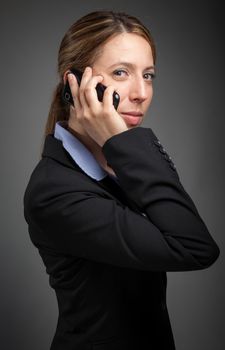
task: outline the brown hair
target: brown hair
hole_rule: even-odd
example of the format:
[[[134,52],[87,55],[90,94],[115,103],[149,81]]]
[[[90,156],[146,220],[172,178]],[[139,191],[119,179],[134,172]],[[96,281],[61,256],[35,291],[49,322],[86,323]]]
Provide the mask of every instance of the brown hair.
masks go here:
[[[63,101],[61,96],[63,85],[63,76],[66,71],[74,67],[82,71],[84,70],[87,65],[91,67],[101,50],[102,45],[109,39],[123,32],[134,33],[143,37],[149,42],[152,50],[154,65],[156,60],[156,53],[154,41],[148,29],[136,18],[123,12],[103,11],[96,11],[88,14],[76,21],[68,30],[65,34],[61,42],[58,54],[58,72],[60,80],[53,94],[53,98],[51,104],[45,129],[45,136],[54,132],[55,123],[58,121],[68,120],[70,113],[70,106]]]

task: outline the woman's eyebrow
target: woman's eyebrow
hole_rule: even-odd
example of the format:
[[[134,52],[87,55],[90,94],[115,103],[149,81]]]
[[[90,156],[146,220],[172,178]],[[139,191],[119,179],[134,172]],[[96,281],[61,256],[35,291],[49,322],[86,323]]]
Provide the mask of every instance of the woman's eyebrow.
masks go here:
[[[118,65],[124,65],[133,69],[134,67],[135,69],[135,65],[129,62],[123,61],[119,61],[109,67],[110,68],[111,68]],[[151,66],[149,66],[144,69],[144,70],[151,69],[155,69],[155,66],[153,65]]]

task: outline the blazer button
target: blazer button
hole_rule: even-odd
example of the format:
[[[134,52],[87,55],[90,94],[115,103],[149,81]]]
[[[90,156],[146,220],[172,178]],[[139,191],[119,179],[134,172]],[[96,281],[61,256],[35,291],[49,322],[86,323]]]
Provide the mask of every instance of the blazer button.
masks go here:
[[[166,154],[166,150],[161,146],[160,148],[159,146],[159,150],[162,154]]]
[[[153,141],[156,146],[160,147],[161,145],[160,141],[157,139]]]
[[[169,163],[171,161],[171,157],[167,155],[169,154],[165,153],[164,155],[165,161],[166,159]]]
[[[169,157],[164,158],[170,163],[172,163],[172,159],[171,156],[166,155]],[[164,157],[165,157],[165,156],[164,155]]]
[[[176,170],[176,167],[172,161],[170,163],[170,167],[174,170]]]

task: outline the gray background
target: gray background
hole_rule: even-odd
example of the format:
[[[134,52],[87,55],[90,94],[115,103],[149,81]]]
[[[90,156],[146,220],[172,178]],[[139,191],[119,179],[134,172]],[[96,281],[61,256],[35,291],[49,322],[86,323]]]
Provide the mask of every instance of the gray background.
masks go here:
[[[202,217],[221,250],[221,255],[215,264],[208,269],[194,272],[168,273],[168,306],[177,347],[178,350],[223,350],[225,345],[224,334],[225,315],[224,298],[225,293],[224,282],[224,158],[224,38],[222,34],[222,2],[214,1],[210,4],[204,1],[124,1],[112,1],[108,6],[106,1],[60,1],[9,1],[0,4],[1,91],[1,199],[1,294],[0,315],[1,349],[48,350],[55,330],[57,319],[57,305],[55,295],[48,285],[48,278],[37,251],[30,241],[24,219],[22,202],[23,194],[31,172],[39,159],[43,137],[43,132],[53,91],[57,81],[56,62],[59,44],[65,32],[74,21],[86,13],[99,9],[123,10],[138,17],[151,29],[157,47],[157,62],[156,69],[157,77],[154,83],[154,97],[147,119],[143,125],[152,128],[176,164],[183,185],[194,201]]]

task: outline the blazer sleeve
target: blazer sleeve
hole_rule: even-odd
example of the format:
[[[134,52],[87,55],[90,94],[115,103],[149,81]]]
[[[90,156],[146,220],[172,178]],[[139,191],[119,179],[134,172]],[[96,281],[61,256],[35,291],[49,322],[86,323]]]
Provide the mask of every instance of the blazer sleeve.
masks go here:
[[[143,270],[160,271],[179,271],[203,269],[213,264],[219,255],[219,249],[200,216],[192,200],[181,184],[178,174],[172,161],[153,132],[150,128],[137,127],[113,136],[105,142],[102,149],[108,164],[115,171],[119,183],[129,200],[133,202],[140,211],[139,213],[125,206],[114,200],[84,189],[77,191],[68,185],[58,186],[57,190],[46,181],[46,189],[39,186],[31,196],[25,196],[25,216],[29,226],[29,230],[33,243],[38,246],[45,246],[57,252],[113,265]]]

